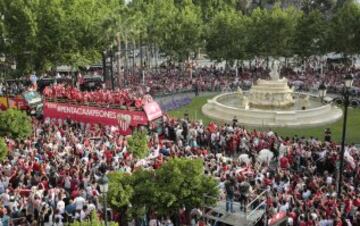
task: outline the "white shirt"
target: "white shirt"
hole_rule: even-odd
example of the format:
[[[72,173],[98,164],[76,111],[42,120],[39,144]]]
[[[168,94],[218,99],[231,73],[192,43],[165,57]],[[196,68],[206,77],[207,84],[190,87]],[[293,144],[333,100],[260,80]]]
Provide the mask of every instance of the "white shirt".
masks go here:
[[[63,214],[65,210],[65,204],[63,200],[61,200],[57,202],[57,208],[61,214]]]
[[[157,219],[151,219],[149,222],[149,226],[157,226],[157,221],[158,223]]]
[[[33,84],[37,82],[38,79],[36,75],[34,74],[33,73],[30,77],[30,79]]]
[[[85,205],[86,200],[81,196],[77,196],[79,197],[75,198],[74,202],[76,207],[76,210],[82,210],[84,205]]]
[[[1,200],[4,206],[8,206],[9,204],[10,197],[9,194],[5,193],[4,193],[0,195]]]
[[[333,181],[333,178],[330,176],[329,175],[326,179],[326,183],[329,185],[331,185]]]
[[[80,213],[76,212],[75,217],[75,219],[77,219],[81,221],[85,219],[86,216],[84,211],[82,210],[81,209]]]
[[[322,219],[324,220],[320,220],[319,225],[320,226],[333,226],[333,222],[334,224],[333,220],[327,219]]]

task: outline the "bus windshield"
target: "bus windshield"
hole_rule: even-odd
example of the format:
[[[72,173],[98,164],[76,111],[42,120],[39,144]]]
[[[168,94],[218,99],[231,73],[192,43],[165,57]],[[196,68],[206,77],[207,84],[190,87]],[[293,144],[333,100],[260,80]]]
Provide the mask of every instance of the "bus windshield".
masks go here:
[[[26,101],[29,103],[41,101],[41,96],[38,92],[32,91],[27,91],[29,92],[24,92],[23,95]]]

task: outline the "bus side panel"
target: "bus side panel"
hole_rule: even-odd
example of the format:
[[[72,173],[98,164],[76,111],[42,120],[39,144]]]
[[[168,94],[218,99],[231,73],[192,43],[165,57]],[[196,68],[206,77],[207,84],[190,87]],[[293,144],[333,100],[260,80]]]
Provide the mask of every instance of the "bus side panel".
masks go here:
[[[6,97],[0,97],[0,109],[2,110],[6,110],[9,106],[8,102],[8,98]]]
[[[20,96],[18,96],[14,97],[8,98],[8,107],[11,108],[23,110],[28,110],[28,107],[26,102],[25,99]]]

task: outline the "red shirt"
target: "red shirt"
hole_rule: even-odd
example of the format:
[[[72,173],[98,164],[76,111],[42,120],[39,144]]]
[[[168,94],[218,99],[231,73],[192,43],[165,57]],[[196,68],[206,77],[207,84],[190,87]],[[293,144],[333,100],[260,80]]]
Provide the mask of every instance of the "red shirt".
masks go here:
[[[37,171],[36,172],[40,171],[40,165],[36,162],[34,162],[33,165],[32,169],[33,167],[33,171]]]
[[[295,220],[296,218],[297,220],[297,214],[294,212],[290,212],[289,214],[289,218],[290,217]]]
[[[111,161],[113,156],[112,151],[106,150],[104,154],[105,154],[106,159],[108,162]]]
[[[347,199],[346,201],[345,199],[345,209],[346,213],[350,213],[351,210],[353,206],[353,201],[351,199]]]
[[[356,198],[358,199],[355,199],[353,203],[356,207],[360,207],[360,198]]]
[[[71,196],[74,200],[78,195],[79,197],[79,191],[78,190],[74,190],[71,194]]]
[[[284,169],[287,169],[289,166],[289,162],[287,158],[287,157],[284,156],[280,158],[280,167]]]
[[[264,181],[263,181],[265,185],[269,186],[270,185],[272,184],[272,180],[268,178],[264,178]]]
[[[314,225],[313,222],[309,221],[301,221],[299,225],[300,226],[313,226]]]
[[[342,226],[343,225],[341,220],[339,220],[336,222],[336,226]]]

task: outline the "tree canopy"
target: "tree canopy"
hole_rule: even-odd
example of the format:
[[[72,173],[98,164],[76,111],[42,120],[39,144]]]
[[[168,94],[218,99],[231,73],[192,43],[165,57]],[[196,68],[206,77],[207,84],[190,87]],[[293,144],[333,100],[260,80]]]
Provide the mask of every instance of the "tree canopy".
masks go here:
[[[76,1],[56,0],[49,1],[45,0],[36,0],[32,1],[20,0],[4,0],[0,2],[1,13],[4,18],[4,23],[2,32],[5,42],[5,54],[16,63],[20,72],[24,73],[28,73],[32,71],[43,71],[48,70],[53,66],[65,64],[73,66],[83,66],[98,60],[101,53],[110,40],[108,36],[104,35],[108,18],[116,8],[120,7],[121,1],[113,0],[80,0]]]
[[[360,4],[351,1],[345,3],[335,14],[330,25],[330,28],[332,31],[330,35],[332,50],[338,52],[351,55],[352,54],[360,53]]]
[[[315,10],[306,15],[307,14],[302,14],[297,22],[295,32],[293,37],[294,53],[301,56],[308,57],[315,54],[316,55],[324,53],[330,49],[328,45],[328,38],[329,28],[327,27],[326,20],[323,14],[319,10]]]
[[[144,131],[140,130],[135,130],[132,134],[130,138],[128,140],[128,146],[129,152],[133,154],[134,157],[140,159],[145,157],[149,154],[149,150],[148,143],[147,134],[145,130]]]
[[[2,162],[7,156],[8,152],[8,148],[6,143],[4,139],[5,138],[0,137],[0,162]]]
[[[232,60],[241,59],[246,56],[246,47],[248,44],[249,40],[246,34],[247,34],[248,25],[250,22],[249,18],[236,11],[231,9],[225,11],[221,11],[214,16],[209,25],[207,31],[207,39],[206,46],[207,52],[211,59],[215,59],[219,61],[224,60]]]
[[[203,162],[200,160],[195,160],[179,158],[175,158],[167,161],[158,170],[150,170],[138,169],[131,175],[129,175],[119,172],[109,174],[109,194],[108,198],[111,206],[116,209],[124,211],[133,217],[141,217],[150,211],[157,211],[158,214],[164,216],[175,216],[178,210],[183,207],[189,210],[206,206],[210,206],[215,204],[218,196],[218,183],[211,177],[204,175]]]
[[[352,0],[321,0],[317,1],[299,0],[295,1],[283,0],[263,0],[259,1],[237,0],[134,0],[127,4],[118,0],[80,0],[76,1],[56,0],[51,1],[43,0],[1,0],[0,5],[0,54],[5,53],[8,61],[16,62],[19,73],[28,73],[33,70],[42,72],[58,65],[83,66],[99,61],[102,52],[112,46],[115,39],[120,40],[122,44],[129,42],[136,46],[145,45],[157,48],[171,59],[181,62],[195,56],[199,49],[204,49],[211,59],[232,61],[260,57],[273,57],[298,55],[306,57],[332,51],[347,54],[359,53],[360,4]]]
[[[30,136],[32,132],[32,125],[30,117],[24,112],[19,110],[13,109],[8,109],[8,110],[1,112],[0,113],[0,134],[8,136],[14,139],[24,139]]]

